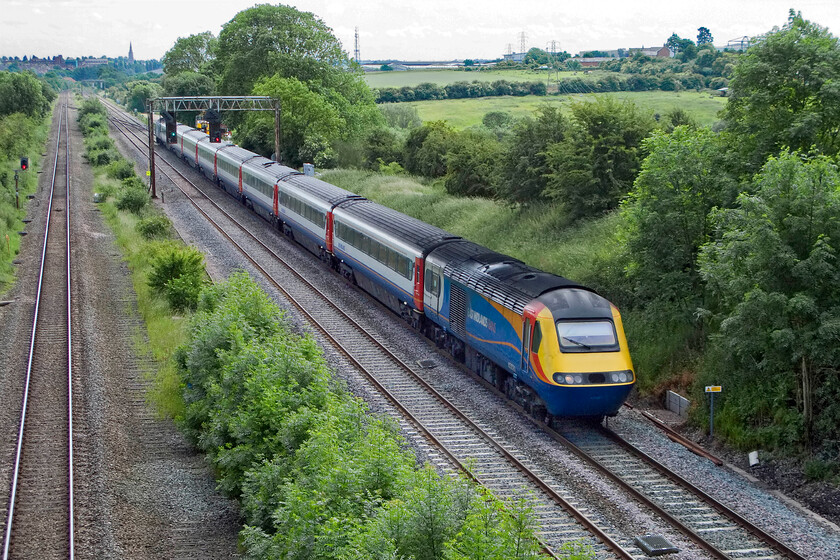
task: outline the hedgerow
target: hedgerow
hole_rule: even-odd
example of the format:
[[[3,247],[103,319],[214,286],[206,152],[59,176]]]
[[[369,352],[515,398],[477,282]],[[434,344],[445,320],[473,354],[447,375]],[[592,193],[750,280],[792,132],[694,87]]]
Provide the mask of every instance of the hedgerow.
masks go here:
[[[332,374],[312,336],[296,334],[284,314],[243,271],[223,283],[205,288],[201,295],[188,343],[177,350],[176,359],[186,408],[180,423],[193,442],[208,454],[218,474],[220,488],[240,498],[246,525],[241,535],[246,558],[325,558],[346,559],[406,557],[418,560],[473,557],[479,549],[487,559],[536,558],[531,512],[526,502],[510,504],[506,508],[465,481],[441,477],[430,467],[415,469],[416,458],[408,452],[392,421],[371,414],[365,403],[352,396]]]

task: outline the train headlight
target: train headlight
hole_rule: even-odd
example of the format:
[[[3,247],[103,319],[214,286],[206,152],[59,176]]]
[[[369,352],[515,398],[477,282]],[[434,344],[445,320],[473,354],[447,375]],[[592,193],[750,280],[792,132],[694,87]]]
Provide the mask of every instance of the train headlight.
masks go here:
[[[627,382],[632,381],[632,373],[628,370],[623,371],[615,372],[611,372],[611,379],[613,383],[623,383]]]
[[[574,379],[575,383],[579,384],[583,383],[583,379],[582,375],[578,374],[575,374]]]
[[[574,376],[570,374],[566,374],[565,377],[565,382],[568,384],[574,384]]]

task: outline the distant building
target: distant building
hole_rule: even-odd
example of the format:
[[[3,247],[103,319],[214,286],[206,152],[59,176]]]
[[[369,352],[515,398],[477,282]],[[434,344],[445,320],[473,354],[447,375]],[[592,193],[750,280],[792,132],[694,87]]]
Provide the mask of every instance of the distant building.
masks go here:
[[[524,53],[512,53],[503,55],[504,61],[508,61],[516,63],[522,63],[527,53],[523,52]]]
[[[582,67],[597,67],[600,63],[618,59],[618,57],[584,57],[582,58],[576,57],[567,60],[576,61],[580,63]]]
[[[133,64],[135,62],[132,43],[130,41],[130,46],[128,54],[128,62],[129,64]]]
[[[84,67],[87,66],[95,66],[108,64],[109,60],[106,58],[88,58],[82,60],[80,65]]]
[[[653,57],[659,57],[663,58],[668,57],[673,57],[674,53],[666,46],[661,47],[641,48],[630,48],[629,51],[631,56],[637,53],[640,53],[646,56]]]

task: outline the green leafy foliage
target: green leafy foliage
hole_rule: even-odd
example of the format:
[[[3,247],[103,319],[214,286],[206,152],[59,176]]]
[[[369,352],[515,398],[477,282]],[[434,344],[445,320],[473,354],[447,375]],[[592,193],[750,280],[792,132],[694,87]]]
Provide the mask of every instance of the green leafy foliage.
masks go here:
[[[190,72],[208,74],[215,58],[215,51],[219,41],[209,30],[201,33],[179,38],[175,43],[164,55],[161,60],[166,76],[171,77],[184,72]]]
[[[447,171],[446,155],[450,148],[455,134],[452,128],[442,121],[433,121],[410,131],[406,140],[404,151],[404,166],[407,171],[429,177],[443,177]]]
[[[606,96],[591,102],[580,102],[572,106],[572,125],[566,141],[548,146],[546,159],[551,169],[544,195],[562,202],[570,215],[575,218],[592,217],[617,207],[620,200],[629,190],[637,174],[645,155],[642,141],[654,130],[654,122],[651,116],[641,112],[632,104],[619,102]]]
[[[803,19],[800,14],[791,11],[787,24],[782,29],[775,29],[748,50],[736,67],[729,91],[730,98],[724,112],[727,129],[733,132],[733,148],[744,156],[748,174],[759,170],[768,156],[775,155],[783,148],[805,152],[812,151],[829,155],[837,154],[840,148],[840,45],[827,29]]]
[[[139,233],[146,239],[150,239],[166,237],[170,233],[171,223],[166,216],[158,214],[153,214],[144,217],[139,220],[136,227]]]
[[[126,179],[135,175],[134,163],[123,158],[108,165],[106,172],[109,177],[120,180]]]
[[[840,176],[834,163],[822,156],[805,162],[798,154],[787,153],[769,160],[755,180],[754,194],[741,194],[736,208],[718,211],[714,217],[720,229],[720,238],[703,246],[699,268],[716,299],[720,328],[713,341],[720,350],[720,362],[710,363],[707,375],[731,386],[735,394],[750,394],[748,400],[724,402],[734,424],[754,430],[746,442],[755,441],[767,446],[809,445],[819,425],[819,439],[836,441],[840,436],[840,424],[836,424],[840,387],[837,383],[840,360],[840,272],[835,247],[840,236]]]
[[[187,309],[193,309],[197,306],[199,294],[204,282],[204,261],[203,254],[194,247],[182,247],[176,244],[168,242],[163,242],[155,249],[151,264],[151,270],[149,274],[148,285],[154,290],[164,295],[173,310],[180,311]]]
[[[502,149],[501,145],[494,135],[479,131],[466,131],[456,135],[446,154],[446,161],[447,171],[444,184],[448,193],[463,196],[475,196],[492,197],[495,193],[500,159],[502,154]]]
[[[645,301],[660,299],[680,304],[687,303],[690,311],[700,302],[703,292],[697,261],[700,246],[712,239],[713,227],[709,214],[713,207],[731,206],[737,192],[737,183],[725,173],[726,146],[717,135],[706,129],[692,129],[681,125],[670,134],[658,132],[645,141],[645,148],[650,154],[644,161],[632,190],[623,207],[626,229],[626,244],[632,259],[628,266],[628,274],[635,284],[636,293]]]
[[[140,214],[149,202],[149,195],[146,187],[141,180],[134,176],[122,180],[122,186],[117,196],[116,207],[120,210],[124,210],[136,214]]]
[[[329,371],[313,338],[294,333],[284,315],[244,272],[236,272],[223,284],[206,287],[201,296],[188,343],[176,353],[186,407],[182,424],[197,446],[208,453],[218,472],[220,488],[240,497],[246,525],[240,536],[246,558],[291,558],[359,559],[409,557],[438,560],[451,557],[449,553],[482,543],[477,520],[487,508],[493,512],[486,526],[494,531],[493,543],[509,543],[506,551],[520,551],[510,558],[535,559],[532,521],[527,505],[515,504],[508,514],[488,498],[479,501],[472,485],[440,476],[430,467],[414,470],[415,459],[407,452],[392,423],[370,414],[363,402],[349,396]]]
[[[138,82],[130,82],[126,84],[127,92],[125,102],[127,109],[139,112],[144,112],[148,111],[148,100],[163,96],[163,91],[160,84],[147,81],[140,81]]]
[[[21,113],[29,117],[43,118],[50,110],[50,102],[56,97],[51,87],[30,72],[0,72],[0,116],[6,116],[15,113]]]
[[[549,172],[549,164],[546,158],[549,147],[562,142],[565,138],[570,125],[567,119],[557,107],[544,106],[538,110],[535,118],[526,118],[517,122],[506,144],[497,190],[502,199],[515,203],[533,203],[543,199]]]
[[[313,14],[282,5],[275,6],[264,4],[239,12],[220,32],[215,64],[219,92],[228,95],[272,95],[281,97],[284,123],[281,132],[283,139],[281,152],[286,163],[297,166],[305,160],[314,162],[320,156],[322,165],[336,161],[336,156],[322,153],[331,149],[341,140],[360,140],[374,127],[381,124],[383,116],[376,110],[372,93],[363,80],[359,65],[352,64],[329,28]],[[242,121],[235,115],[230,118],[234,125],[242,124],[242,145],[256,149],[266,155],[273,152],[274,128],[259,116]],[[314,120],[299,127],[302,112]]]

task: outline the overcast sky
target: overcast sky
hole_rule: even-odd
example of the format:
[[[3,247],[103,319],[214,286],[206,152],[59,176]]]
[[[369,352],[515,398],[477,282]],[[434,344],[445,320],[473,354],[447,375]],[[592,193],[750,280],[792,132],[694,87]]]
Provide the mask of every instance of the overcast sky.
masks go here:
[[[661,46],[672,33],[695,40],[698,26],[709,28],[718,46],[735,37],[758,35],[785,23],[790,7],[800,10],[805,18],[826,27],[836,36],[840,27],[840,9],[837,0],[808,0],[792,5],[792,0],[668,0],[564,2],[545,0],[388,0],[299,0],[288,4],[313,13],[331,27],[351,57],[354,49],[354,27],[359,26],[361,59],[448,60],[470,58],[496,58],[505,53],[509,43],[518,52],[521,32],[527,33],[526,46],[544,48],[553,40],[559,41],[559,49],[575,53],[584,50]],[[131,41],[136,60],[159,58],[175,43],[175,39],[208,30],[216,34],[238,12],[254,5],[253,1],[237,0],[0,0],[0,56],[126,56]]]

